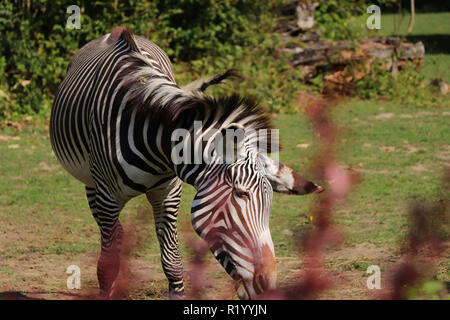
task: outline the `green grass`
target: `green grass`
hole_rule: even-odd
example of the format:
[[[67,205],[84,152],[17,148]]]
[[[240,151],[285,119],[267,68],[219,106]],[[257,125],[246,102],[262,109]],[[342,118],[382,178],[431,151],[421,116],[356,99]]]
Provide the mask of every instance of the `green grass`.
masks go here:
[[[444,166],[448,166],[450,151],[448,125],[450,118],[450,108],[428,108],[424,109],[353,100],[333,109],[333,115],[341,131],[339,161],[347,167],[360,172],[363,181],[356,188],[347,202],[336,210],[336,222],[345,235],[344,247],[351,247],[360,244],[370,244],[396,252],[399,244],[403,241],[407,227],[407,211],[409,202],[415,197],[433,201],[443,196],[441,189],[441,176]],[[7,283],[7,279],[25,278],[17,286],[34,283],[36,276],[27,276],[27,269],[14,270],[12,262],[18,260],[33,261],[38,258],[43,263],[54,264],[63,269],[73,261],[99,252],[99,234],[84,197],[83,186],[61,168],[51,150],[45,121],[23,128],[22,133],[9,127],[0,131],[9,141],[0,140],[0,153],[1,157],[0,176],[2,182],[0,186],[0,232],[2,244],[0,248],[0,279]],[[278,258],[294,260],[297,256],[295,239],[290,232],[303,232],[312,226],[309,219],[314,196],[301,196],[275,195],[271,218],[271,229]],[[302,113],[292,115],[281,114],[275,122],[280,131],[283,148],[279,159],[308,178],[314,179],[308,169],[312,163],[316,141],[306,118]],[[138,197],[129,203],[122,214],[122,221],[126,228],[133,228],[132,236],[140,242],[131,253],[134,259],[146,261],[154,267],[153,272],[163,274],[159,262],[159,246],[156,239],[150,206],[144,197]],[[193,233],[188,220],[194,189],[186,184],[183,194],[179,221],[181,248],[186,261],[189,255],[185,245],[187,240]],[[339,270],[359,270],[372,261],[352,259],[339,266]],[[158,280],[160,291],[149,289],[147,297],[159,297],[166,286],[165,281]],[[439,277],[448,281],[447,261]],[[213,273],[213,278],[227,278],[223,272]],[[95,284],[95,271],[90,274],[89,283]],[[299,143],[311,145],[305,149],[296,147]],[[45,284],[45,280],[40,279],[39,283]]]
[[[450,135],[448,131],[448,116],[442,116],[443,109],[423,110],[416,108],[404,108],[392,105],[381,105],[376,102],[362,102],[354,101],[337,108],[334,112],[342,130],[341,135],[340,162],[362,174],[362,182],[351,196],[348,203],[337,212],[337,222],[345,226],[348,231],[347,243],[369,242],[381,246],[395,246],[402,236],[401,229],[406,227],[406,206],[413,197],[420,197],[426,199],[433,199],[441,196],[441,177],[444,166],[449,164],[446,158]],[[309,127],[302,115],[295,116],[282,116],[278,122],[280,128],[287,128],[281,131],[281,139],[285,145],[280,159],[295,168],[304,171],[311,158],[311,149],[297,149],[295,144],[307,142],[315,145],[310,133],[304,130]],[[300,228],[302,223],[306,223],[305,218],[297,220],[291,209],[297,208],[297,215],[307,217],[311,197],[295,198],[284,196],[276,196],[273,211],[274,219],[282,213],[283,217],[275,227],[280,230],[293,225]],[[391,113],[387,119],[376,119],[378,114]],[[363,223],[370,220],[376,223],[377,227]]]
[[[384,273],[397,258],[408,228],[408,206],[414,198],[433,202],[448,197],[442,188],[442,172],[450,163],[450,108],[436,107],[420,108],[380,101],[361,101],[352,99],[332,109],[333,117],[340,130],[338,161],[346,168],[359,172],[362,181],[352,192],[347,202],[338,207],[335,213],[335,221],[346,239],[341,246],[330,251],[336,255],[327,260],[327,267],[360,280],[365,276],[366,266],[378,263]],[[83,269],[82,286],[96,288],[95,264],[99,248],[99,231],[91,215],[85,198],[83,185],[62,169],[51,150],[46,120],[39,119],[19,130],[10,126],[0,130],[0,291],[64,291],[67,276],[64,271],[70,264],[77,264]],[[157,299],[166,297],[167,286],[159,261],[159,245],[155,234],[151,209],[143,195],[129,202],[120,217],[132,243],[130,256],[136,270],[151,277],[143,284],[144,289],[134,293],[131,297],[141,299]],[[296,249],[297,236],[312,228],[310,218],[315,196],[292,196],[275,194],[270,222],[277,257],[280,283],[292,279],[292,270],[302,268]],[[281,161],[314,181],[310,168],[313,163],[317,142],[305,114],[279,114],[274,121],[280,132],[283,149],[279,156]],[[427,52],[421,72],[430,78],[442,77],[449,80],[450,60],[448,45],[441,42],[441,38],[448,39],[450,13],[418,14],[411,40],[424,41]],[[191,254],[186,241],[194,234],[188,218],[195,189],[185,184],[179,216],[180,245],[184,263],[188,270]],[[371,296],[362,285],[335,293],[331,298],[367,298]],[[210,272],[210,279],[231,282],[209,254],[208,264],[218,267]],[[382,14],[382,34],[394,34],[393,15]],[[440,265],[436,276],[438,280],[450,281],[448,256]],[[309,148],[298,148],[297,144],[308,144]],[[440,50],[434,43],[443,45]]]
[[[420,13],[416,15],[416,20],[413,31],[409,34],[407,39],[412,42],[423,41],[426,53],[423,68],[421,72],[429,78],[442,78],[448,81],[450,78],[450,62],[447,57],[450,52],[450,12],[444,12],[440,13]],[[382,30],[390,35],[401,34],[406,34],[409,20],[409,14],[405,14],[402,20],[399,31],[397,31],[397,26],[399,22],[399,15],[383,15]]]

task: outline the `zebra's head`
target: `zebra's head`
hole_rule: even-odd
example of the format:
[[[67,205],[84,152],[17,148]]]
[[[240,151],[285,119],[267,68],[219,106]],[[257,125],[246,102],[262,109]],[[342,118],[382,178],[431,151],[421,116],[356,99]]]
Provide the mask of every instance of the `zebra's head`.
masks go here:
[[[304,194],[323,191],[322,188],[306,180],[289,168],[275,161],[258,151],[255,135],[247,134],[250,125],[245,124],[245,118],[238,123],[228,124],[227,130],[231,127],[241,129],[245,132],[243,140],[234,144],[231,148],[236,150],[236,157],[229,161],[211,164],[196,185],[197,193],[193,202],[191,217],[193,226],[196,231],[208,244],[213,254],[232,278],[243,283],[237,292],[240,299],[252,299],[265,292],[276,288],[276,263],[274,247],[269,227],[269,221],[272,205],[273,191],[294,194]]]
[[[200,185],[192,206],[192,222],[195,230],[202,238],[206,240],[213,254],[233,279],[242,281],[244,290],[239,294],[243,297],[253,298],[267,290],[275,288],[276,280],[276,265],[273,244],[269,228],[269,219],[272,203],[272,187],[264,172],[262,164],[255,153],[230,164],[224,164],[222,168],[216,171],[216,177],[207,180],[204,184]]]

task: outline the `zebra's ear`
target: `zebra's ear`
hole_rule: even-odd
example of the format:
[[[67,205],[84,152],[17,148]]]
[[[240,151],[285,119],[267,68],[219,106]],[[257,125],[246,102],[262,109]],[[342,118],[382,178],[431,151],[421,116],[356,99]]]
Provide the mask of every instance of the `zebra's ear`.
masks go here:
[[[276,161],[265,155],[260,153],[259,156],[265,170],[266,175],[271,184],[274,191],[280,193],[303,195],[313,193],[319,193],[325,190],[316,184],[303,178],[303,177],[292,169]]]
[[[128,27],[119,26],[114,28],[111,33],[107,40],[107,44],[112,44],[116,43],[119,39],[121,39],[125,41],[129,44],[132,51],[139,53],[141,53],[141,52],[135,40],[134,35],[131,29]]]

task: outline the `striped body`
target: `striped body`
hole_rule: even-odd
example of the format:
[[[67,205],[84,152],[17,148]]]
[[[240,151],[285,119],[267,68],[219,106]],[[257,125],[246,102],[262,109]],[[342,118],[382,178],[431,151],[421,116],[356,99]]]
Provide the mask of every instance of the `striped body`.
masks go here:
[[[120,64],[130,56],[129,46],[126,41],[119,41],[112,45],[107,42],[109,34],[84,46],[73,59],[69,67],[67,75],[60,87],[54,103],[50,125],[51,140],[54,151],[64,168],[87,186],[95,187],[95,175],[104,180],[120,199],[126,200],[166,181],[170,177],[174,177],[173,171],[167,167],[166,160],[161,155],[160,147],[146,140],[158,129],[147,120],[140,118],[134,120],[136,130],[142,128],[137,136],[128,132],[134,129],[120,124],[136,116],[125,107],[126,89],[120,89],[121,83],[118,79],[121,69]],[[138,43],[156,71],[166,76],[175,85],[172,69],[169,59],[161,49],[146,39],[137,37]],[[148,154],[152,156],[152,161],[148,161]]]
[[[102,249],[97,268],[101,297],[112,297],[119,266],[119,259],[123,231],[118,217],[125,203],[135,196],[145,193],[153,208],[156,231],[160,244],[162,265],[169,282],[170,296],[175,297],[183,293],[183,269],[178,248],[176,223],[181,194],[181,180],[191,184],[198,190],[192,206],[191,218],[194,229],[208,244],[215,257],[235,280],[242,280],[244,291],[240,296],[250,298],[275,287],[276,273],[274,250],[269,228],[269,218],[272,200],[272,188],[277,192],[304,194],[318,191],[319,187],[259,152],[256,145],[269,142],[251,133],[261,129],[270,129],[270,120],[253,102],[235,95],[216,99],[202,93],[209,85],[216,84],[233,74],[229,72],[181,88],[176,85],[170,61],[161,49],[146,39],[132,35],[129,29],[118,27],[109,34],[88,43],[74,57],[70,63],[67,74],[60,86],[53,105],[50,123],[50,133],[53,150],[64,168],[86,186],[86,194],[93,216],[100,228]],[[243,139],[228,146],[238,152],[231,162],[223,162],[215,143],[218,133],[237,128],[244,131]],[[182,141],[189,141],[194,152],[185,158],[192,161],[197,151],[201,154],[211,151],[211,162],[177,161],[190,152],[174,158],[174,136],[177,131]],[[200,130],[195,125],[198,121],[202,124]]]

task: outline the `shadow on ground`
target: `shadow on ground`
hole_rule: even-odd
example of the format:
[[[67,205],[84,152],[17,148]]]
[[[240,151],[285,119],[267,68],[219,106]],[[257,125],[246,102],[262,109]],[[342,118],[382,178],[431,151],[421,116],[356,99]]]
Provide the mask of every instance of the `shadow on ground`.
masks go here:
[[[437,35],[411,35],[407,37],[407,40],[415,43],[420,41],[424,44],[425,48],[425,54],[450,54],[450,35],[435,34]]]
[[[0,292],[0,300],[48,300],[44,298],[35,297],[41,295],[57,295],[66,296],[68,300],[69,299],[83,299],[87,298],[83,296],[78,294],[73,294],[65,292],[59,291],[52,291],[32,292],[6,291],[8,292]]]

